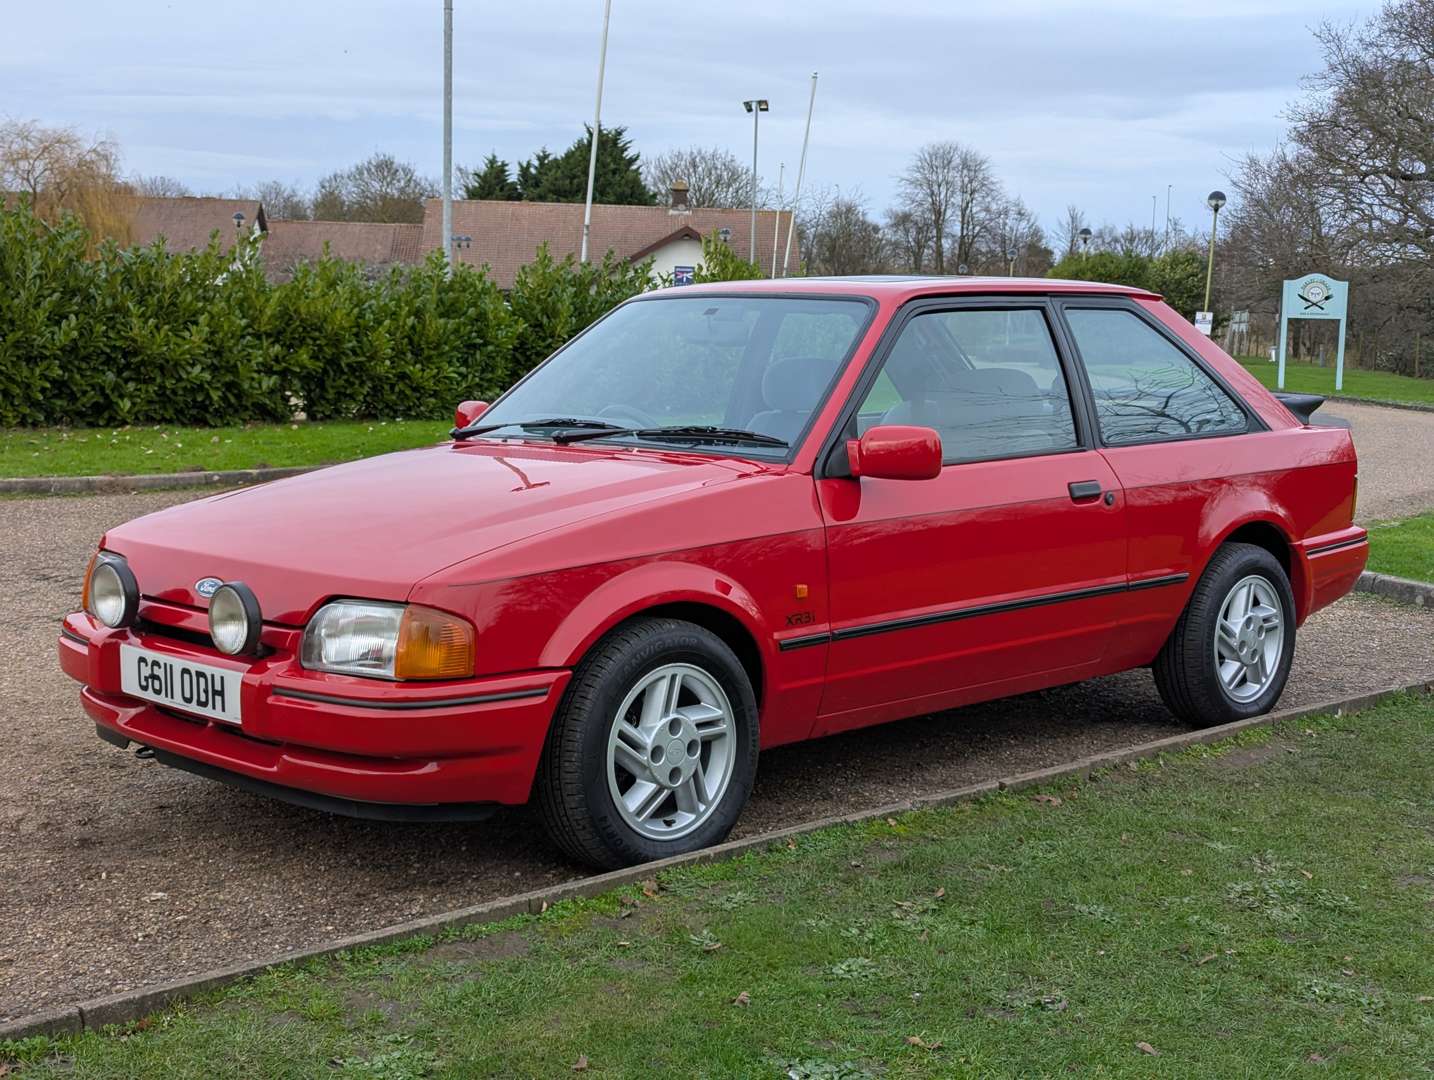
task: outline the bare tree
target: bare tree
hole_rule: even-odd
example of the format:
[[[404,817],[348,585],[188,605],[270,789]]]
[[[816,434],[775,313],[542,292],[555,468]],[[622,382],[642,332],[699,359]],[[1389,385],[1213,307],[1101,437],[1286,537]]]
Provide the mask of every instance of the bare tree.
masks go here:
[[[139,196],[155,198],[171,198],[193,196],[194,192],[180,180],[165,175],[137,175],[130,178],[129,183],[134,192]]]
[[[918,150],[897,181],[904,208],[913,213],[922,213],[930,223],[932,231],[932,256],[934,273],[944,274],[946,265],[946,237],[960,197],[959,160],[964,151],[958,143],[946,141],[927,144]]]
[[[1434,265],[1434,0],[1395,0],[1361,28],[1324,24],[1315,32],[1324,52],[1325,70],[1310,80],[1310,96],[1292,110],[1292,137],[1324,175],[1324,185],[1345,226],[1360,233],[1370,256],[1420,263],[1429,271]]]
[[[869,217],[864,199],[859,190],[844,194],[837,188],[814,204],[815,210],[805,215],[801,229],[810,272],[825,275],[847,275],[878,272],[885,268],[885,240],[880,225]]]
[[[1075,204],[1067,204],[1065,216],[1057,228],[1055,238],[1061,249],[1063,255],[1067,257],[1078,254],[1080,249],[1080,231],[1089,225],[1082,210]]]
[[[308,220],[312,214],[310,198],[296,186],[276,179],[262,182],[236,190],[237,197],[254,199],[263,205],[268,220]]]
[[[332,173],[319,181],[312,202],[312,216],[319,220],[422,223],[423,218],[423,200],[438,195],[437,181],[420,175],[411,164],[399,161],[390,154],[377,153],[349,169]]]
[[[693,146],[685,149],[672,149],[642,162],[643,179],[660,204],[666,202],[673,183],[681,181],[688,185],[690,206],[713,207],[729,208],[749,205],[751,198],[751,171],[728,150],[718,147],[703,147]],[[759,201],[770,201],[762,198],[759,182]]]
[[[886,232],[888,252],[894,263],[902,269],[917,274],[923,273],[933,245],[933,230],[930,220],[922,210],[898,209],[887,211]]]
[[[962,147],[957,155],[956,172],[958,197],[957,206],[957,263],[969,265],[973,262],[977,248],[986,239],[1000,208],[1002,197],[1001,187],[995,176],[989,159],[973,149]]]

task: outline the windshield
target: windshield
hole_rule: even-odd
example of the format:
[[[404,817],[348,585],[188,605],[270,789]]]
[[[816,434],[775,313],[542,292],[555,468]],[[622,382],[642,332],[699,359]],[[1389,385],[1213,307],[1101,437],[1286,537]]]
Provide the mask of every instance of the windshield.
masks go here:
[[[561,436],[574,426],[613,427],[613,434],[589,433],[591,440],[672,446],[673,435],[656,436],[654,428],[679,428],[690,444],[719,443],[724,451],[755,457],[784,458],[800,439],[867,321],[868,306],[864,301],[710,296],[645,300],[624,305],[538,368],[481,417],[481,438]],[[732,432],[757,434],[768,439],[734,440]]]

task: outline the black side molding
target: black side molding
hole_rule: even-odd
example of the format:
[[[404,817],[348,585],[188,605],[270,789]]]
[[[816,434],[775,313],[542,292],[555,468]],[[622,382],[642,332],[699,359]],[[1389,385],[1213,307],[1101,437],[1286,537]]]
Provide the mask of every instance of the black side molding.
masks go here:
[[[1275,392],[1274,396],[1304,424],[1310,425],[1312,414],[1325,402],[1324,396],[1281,392]]]

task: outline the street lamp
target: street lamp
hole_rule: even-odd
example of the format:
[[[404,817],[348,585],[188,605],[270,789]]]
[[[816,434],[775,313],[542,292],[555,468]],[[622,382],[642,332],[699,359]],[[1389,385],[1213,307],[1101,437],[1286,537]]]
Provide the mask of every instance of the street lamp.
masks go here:
[[[1082,227],[1077,234],[1081,245],[1081,253],[1083,257],[1087,253],[1088,245],[1092,237],[1092,230],[1087,227]]]
[[[236,211],[232,216],[237,233],[241,229],[246,216],[241,211]]]
[[[1008,265],[1008,276],[1014,277],[1014,266],[1018,253],[1016,248],[1013,244],[1007,247],[1006,254]]]
[[[1212,226],[1209,244],[1207,266],[1207,278],[1205,290],[1203,311],[1210,312],[1210,299],[1218,219],[1219,210],[1226,204],[1226,196],[1222,191],[1214,190],[1207,197],[1207,205],[1212,209]]]
[[[749,261],[757,262],[756,229],[758,191],[758,126],[760,114],[769,111],[769,103],[767,99],[752,99],[743,101],[744,110],[752,115],[754,124],[753,143],[750,237]]]

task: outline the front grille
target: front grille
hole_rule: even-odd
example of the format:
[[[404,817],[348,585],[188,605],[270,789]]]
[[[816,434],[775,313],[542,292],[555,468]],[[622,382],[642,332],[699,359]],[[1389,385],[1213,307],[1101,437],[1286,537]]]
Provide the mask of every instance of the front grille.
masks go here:
[[[135,625],[134,629],[139,635],[159,637],[182,641],[207,648],[213,648],[213,641],[208,633],[171,626],[141,619]]]

